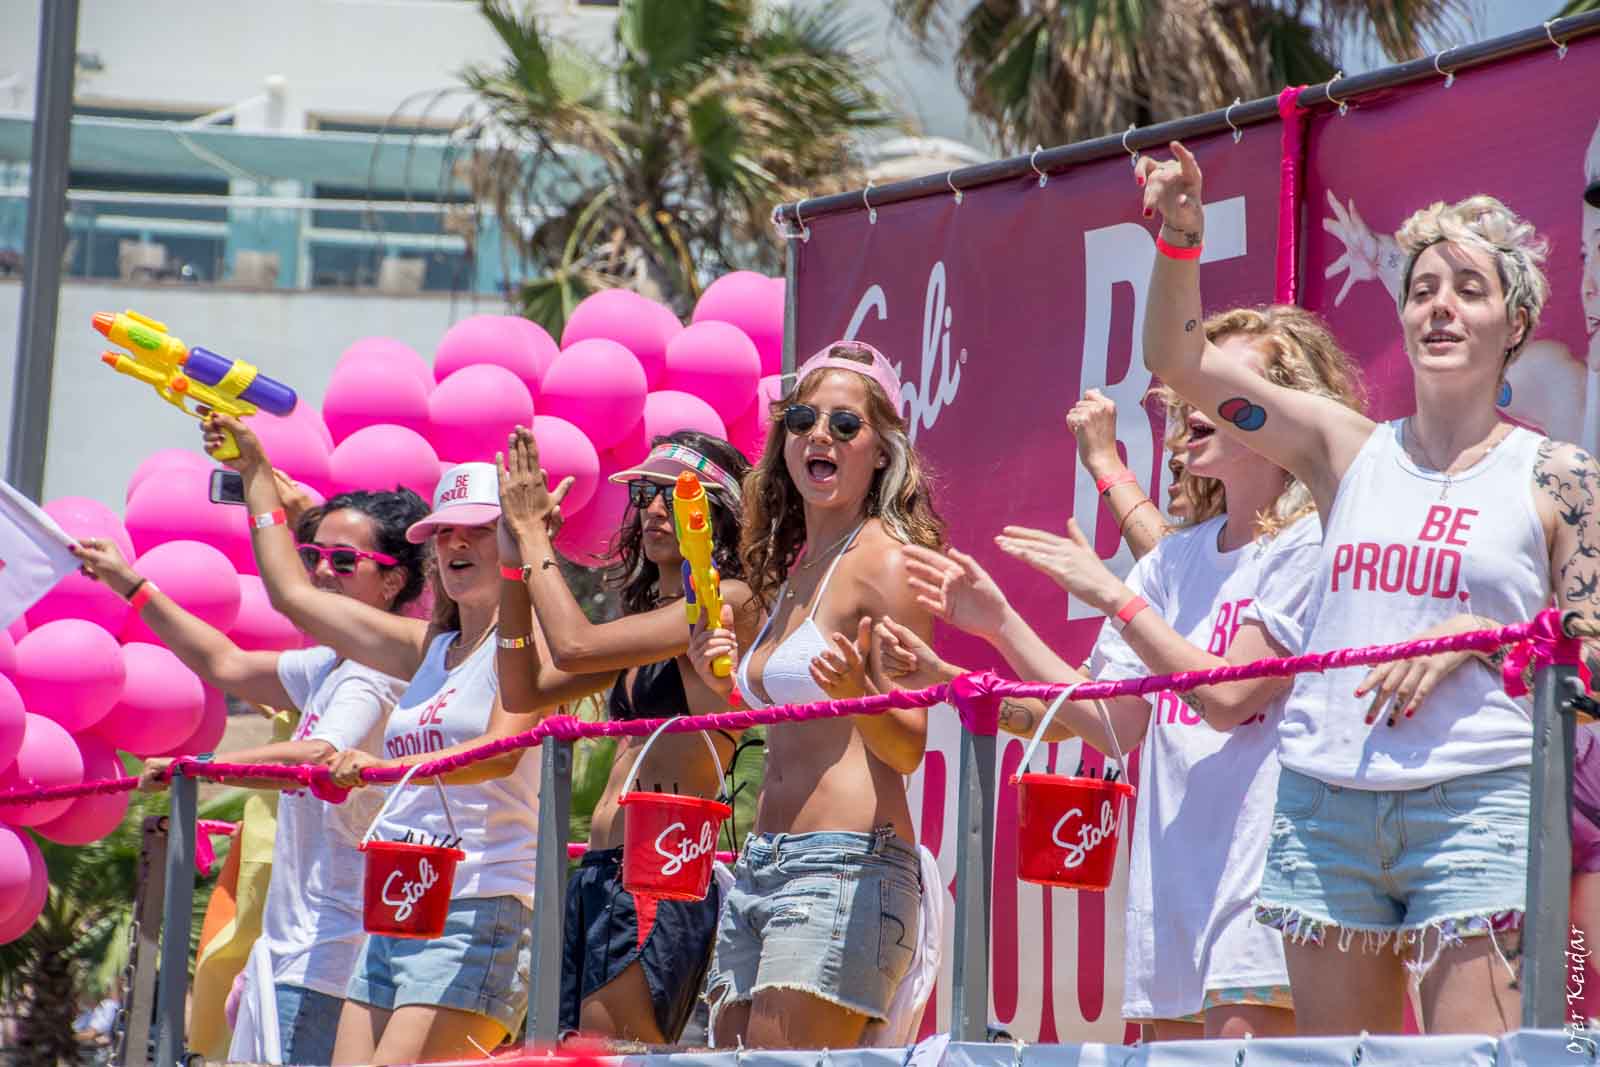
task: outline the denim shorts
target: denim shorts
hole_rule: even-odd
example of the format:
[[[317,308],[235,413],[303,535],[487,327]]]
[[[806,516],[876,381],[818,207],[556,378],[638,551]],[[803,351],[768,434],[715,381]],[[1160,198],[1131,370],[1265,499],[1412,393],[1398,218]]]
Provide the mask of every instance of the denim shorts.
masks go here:
[[[885,828],[874,833],[834,832],[750,835],[734,869],[735,880],[720,918],[706,996],[715,1011],[728,1004],[747,1002],[763,989],[794,989],[881,1021],[911,963],[918,936],[921,899],[920,862],[914,850]]]
[[[1380,947],[1392,938],[1396,952],[1417,943],[1428,930],[1438,931],[1441,946],[1457,943],[1464,937],[1518,928],[1525,905],[1530,794],[1530,767],[1521,766],[1468,775],[1416,790],[1376,791],[1336,787],[1284,768],[1280,775],[1276,807],[1256,913],[1257,920],[1284,932],[1284,936],[1321,945],[1326,927],[1340,927],[1340,948],[1347,948],[1354,934],[1365,934],[1364,946]]]
[[[275,997],[278,1015],[281,1062],[285,1064],[318,1064],[331,1063],[339,1019],[344,1002],[342,998],[300,986],[275,984]]]
[[[488,1016],[515,1036],[526,1014],[531,960],[531,909],[514,896],[452,900],[442,936],[432,939],[404,939],[370,934],[357,960],[347,993],[348,999],[388,1011],[411,1005],[446,1007]]]

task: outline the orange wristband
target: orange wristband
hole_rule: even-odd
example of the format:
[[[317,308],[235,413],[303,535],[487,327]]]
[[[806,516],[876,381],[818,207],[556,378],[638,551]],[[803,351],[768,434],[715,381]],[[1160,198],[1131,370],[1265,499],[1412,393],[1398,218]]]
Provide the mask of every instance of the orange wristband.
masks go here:
[[[1137,482],[1137,476],[1130,470],[1125,470],[1108,478],[1101,478],[1096,480],[1097,491],[1102,495],[1110,489],[1119,485]]]
[[[136,614],[140,611],[158,589],[154,583],[144,578],[138,585],[127,600]]]
[[[1200,258],[1203,246],[1199,245],[1188,247],[1173,245],[1158,234],[1156,241],[1157,250],[1165,256],[1178,260],[1196,260]]]
[[[250,516],[250,523],[253,529],[263,529],[276,525],[282,525],[287,523],[286,512],[280,508],[268,513],[260,514]]]
[[[1108,619],[1116,631],[1121,632],[1134,617],[1149,606],[1146,600],[1142,596],[1134,595],[1112,616]]]

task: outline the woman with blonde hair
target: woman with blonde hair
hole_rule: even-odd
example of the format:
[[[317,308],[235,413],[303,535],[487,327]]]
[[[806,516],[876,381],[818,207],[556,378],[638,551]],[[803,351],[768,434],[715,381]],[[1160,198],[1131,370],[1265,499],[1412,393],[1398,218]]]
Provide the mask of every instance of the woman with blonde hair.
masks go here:
[[[1107,754],[1145,744],[1133,839],[1125,949],[1124,1018],[1145,1024],[1152,1040],[1294,1033],[1281,940],[1252,921],[1251,906],[1267,846],[1277,772],[1275,723],[1288,680],[1262,679],[1174,694],[1103,701],[1114,741],[1094,703],[1063,702],[1058,738],[1073,733]],[[1021,677],[1052,681],[1115,680],[1148,674],[1202,670],[1286,653],[1298,644],[1310,564],[1319,553],[1320,531],[1308,494],[1288,473],[1217,431],[1213,420],[1180,404],[1189,521],[1162,538],[1122,582],[1108,570],[1072,519],[1066,536],[1008,526],[996,540],[1002,550],[1044,572],[1071,594],[1108,617],[1086,673],[1073,670],[1036,636],[971,556],[914,551],[910,566],[920,602],[953,624],[990,640]],[[1354,369],[1320,319],[1295,307],[1227,311],[1205,322],[1205,335],[1249,374],[1353,408],[1360,404]],[[884,661],[891,672],[909,662],[893,623],[883,626]],[[1002,705],[1002,727],[1027,733],[1037,722],[1020,701]],[[1281,606],[1268,616],[1250,610],[1265,595]]]
[[[1201,171],[1192,154],[1174,141],[1172,161],[1141,160],[1136,173],[1147,211],[1163,217],[1144,326],[1147,366],[1199,409],[1219,416],[1218,429],[1292,471],[1319,505],[1326,531],[1315,573],[1301,653],[1443,635],[1529,620],[1550,602],[1593,619],[1600,604],[1600,543],[1591,521],[1600,468],[1582,451],[1500,421],[1494,403],[1504,376],[1535,330],[1549,289],[1540,266],[1546,249],[1531,225],[1491,196],[1434,204],[1412,215],[1396,237],[1406,262],[1396,300],[1416,401],[1413,414],[1381,425],[1341,405],[1248,374],[1195,325],[1200,316]],[[1422,1024],[1429,1033],[1504,1031],[1517,1023],[1520,995],[1507,979],[1525,906],[1531,737],[1530,710],[1502,687],[1497,656],[1451,653],[1382,665],[1297,675],[1279,729],[1280,782],[1257,916],[1282,932],[1302,1033],[1323,1034],[1401,1030],[1410,970],[1420,982]]]
[[[772,726],[767,736],[767,770],[754,832],[744,845],[719,927],[707,992],[718,1046],[849,1047],[858,1044],[868,1021],[885,1022],[897,987],[912,963],[922,884],[904,778],[920,765],[926,743],[926,710],[910,709],[875,715]],[[932,506],[928,479],[901,417],[900,381],[882,353],[860,342],[837,342],[803,363],[791,393],[773,406],[771,429],[761,458],[744,483],[745,513],[741,551],[748,585],[771,615],[752,645],[742,650],[729,630],[706,631],[690,648],[706,682],[729,692],[729,679],[715,679],[708,666],[720,654],[735,658],[738,693],[746,705],[798,704],[866,693],[872,620],[891,615],[925,638],[931,634],[931,616],[915,604],[904,570],[908,545],[941,546],[944,526]]]

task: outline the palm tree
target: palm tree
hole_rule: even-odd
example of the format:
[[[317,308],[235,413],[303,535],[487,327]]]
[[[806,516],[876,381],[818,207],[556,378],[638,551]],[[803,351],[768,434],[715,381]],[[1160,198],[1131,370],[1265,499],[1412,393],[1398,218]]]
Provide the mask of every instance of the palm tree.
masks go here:
[[[14,1067],[50,1067],[80,1061],[72,1023],[85,996],[113,987],[127,961],[144,817],[165,814],[170,803],[167,794],[134,793],[123,821],[110,835],[98,842],[79,847],[60,845],[38,839],[49,871],[50,890],[43,912],[30,930],[17,940],[0,947],[0,1000],[19,1009],[19,1047]],[[233,789],[203,805],[202,818],[237,820],[242,809],[243,791]],[[191,925],[191,943],[196,942],[219,862],[210,877],[197,881]]]
[[[999,144],[1010,152],[1077,141],[1223,107],[1235,100],[1273,95],[1285,85],[1325,83],[1337,70],[1341,43],[1353,37],[1398,62],[1463,40],[1470,0],[891,0],[896,15],[924,45],[957,23],[957,72],[973,109]]]
[[[597,57],[555,38],[535,13],[517,14],[510,0],[480,0],[480,7],[507,51],[498,66],[470,68],[462,77],[480,105],[461,136],[473,149],[462,169],[477,203],[495,208],[506,239],[533,275],[519,293],[523,311],[557,333],[577,299],[600,288],[628,285],[687,314],[705,279],[738,268],[771,270],[781,262],[769,222],[771,207],[786,199],[852,187],[863,177],[853,151],[857,135],[890,122],[889,114],[865,83],[853,33],[830,8],[736,0],[620,0],[611,56]]]

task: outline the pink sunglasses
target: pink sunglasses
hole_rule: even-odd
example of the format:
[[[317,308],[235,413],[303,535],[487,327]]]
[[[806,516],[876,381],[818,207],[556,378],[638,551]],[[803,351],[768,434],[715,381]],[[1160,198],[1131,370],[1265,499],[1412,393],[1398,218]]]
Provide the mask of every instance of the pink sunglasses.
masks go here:
[[[399,562],[393,557],[386,554],[340,546],[329,546],[301,543],[297,547],[301,560],[308,571],[315,571],[320,562],[326,560],[335,573],[343,575],[354,574],[361,559],[369,559],[382,566],[394,566]]]

